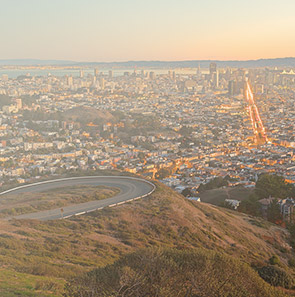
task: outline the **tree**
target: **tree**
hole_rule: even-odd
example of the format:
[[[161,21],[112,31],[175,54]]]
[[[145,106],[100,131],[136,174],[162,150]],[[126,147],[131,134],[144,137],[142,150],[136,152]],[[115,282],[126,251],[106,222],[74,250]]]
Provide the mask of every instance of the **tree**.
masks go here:
[[[264,174],[260,175],[256,183],[255,189],[255,193],[259,196],[260,199],[267,198],[270,196],[278,198],[285,198],[293,194],[294,190],[294,186],[290,184],[286,183],[284,177],[272,174]]]
[[[283,221],[283,217],[281,213],[279,204],[277,199],[274,199],[271,203],[267,211],[267,217],[268,221],[275,223],[281,223]]]
[[[186,197],[190,197],[194,196],[194,195],[191,189],[189,188],[185,188],[181,193],[182,195]]]
[[[220,177],[216,177],[210,181],[209,182],[205,184],[201,184],[198,189],[199,192],[204,192],[202,191],[209,190],[219,188],[224,186],[228,186],[228,180],[225,178]]]
[[[156,178],[158,179],[162,179],[168,177],[172,174],[171,170],[167,168],[161,168],[156,174]]]
[[[190,137],[193,131],[193,130],[192,128],[183,126],[178,132],[183,136],[188,137]]]
[[[258,201],[259,198],[254,194],[251,194],[248,198],[242,201],[241,202],[238,208],[238,211],[249,214],[255,216],[259,216],[260,214],[260,205]]]
[[[287,289],[291,289],[293,287],[294,283],[294,282],[291,276],[285,271],[284,270],[272,265],[268,265],[270,266],[265,266],[259,269],[258,272],[259,274],[265,281],[274,286],[279,286]]]
[[[290,234],[290,242],[293,247],[295,247],[295,224],[293,223],[289,223],[288,225],[287,223],[287,228]]]
[[[10,105],[12,102],[11,97],[7,95],[0,94],[0,108],[1,108],[6,105]]]

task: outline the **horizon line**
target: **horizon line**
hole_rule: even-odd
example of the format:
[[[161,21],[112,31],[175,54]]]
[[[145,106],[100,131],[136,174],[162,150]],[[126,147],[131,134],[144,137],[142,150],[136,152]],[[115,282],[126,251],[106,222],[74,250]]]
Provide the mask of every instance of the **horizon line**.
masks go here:
[[[163,60],[159,59],[145,60],[139,59],[141,60],[126,60],[118,61],[114,60],[110,61],[86,61],[78,60],[56,59],[49,59],[43,58],[45,59],[37,58],[16,58],[0,59],[0,61],[52,61],[61,62],[82,63],[104,63],[108,64],[113,63],[120,63],[141,62],[162,62],[166,63],[181,62],[193,62],[197,61],[204,62],[210,61],[221,62],[247,62],[251,61],[272,60],[294,59],[295,59],[295,57],[290,56],[288,57],[264,58],[248,59],[195,59],[173,60]]]

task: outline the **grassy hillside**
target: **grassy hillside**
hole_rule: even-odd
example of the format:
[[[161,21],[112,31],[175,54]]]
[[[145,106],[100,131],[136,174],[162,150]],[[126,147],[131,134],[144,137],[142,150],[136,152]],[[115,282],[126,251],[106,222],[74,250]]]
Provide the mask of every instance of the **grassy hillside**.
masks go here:
[[[153,247],[184,249],[189,250],[199,248],[221,252],[256,267],[264,266],[272,255],[277,255],[280,259],[280,266],[290,273],[294,273],[286,264],[294,256],[288,243],[288,235],[285,230],[259,219],[210,205],[187,200],[164,185],[157,183],[157,189],[152,196],[145,199],[71,219],[43,222],[28,220],[0,221],[0,281],[6,275],[16,275],[17,282],[9,283],[0,282],[0,292],[9,292],[10,296],[20,296],[16,293],[20,290],[31,296],[50,296],[60,296],[63,291],[63,284],[69,279],[83,274],[96,268],[111,264],[123,256],[140,248]]]
[[[131,297],[138,296],[150,296],[165,297],[169,296],[186,297],[206,297],[210,296],[219,297],[250,297],[257,296],[261,297],[284,296],[283,292],[278,291],[266,283],[247,265],[231,257],[215,252],[202,249],[176,250],[178,249],[144,249],[128,255],[117,261],[113,264],[90,272],[83,277],[73,281],[66,289],[66,297],[93,297],[98,296],[102,297],[119,296]]]

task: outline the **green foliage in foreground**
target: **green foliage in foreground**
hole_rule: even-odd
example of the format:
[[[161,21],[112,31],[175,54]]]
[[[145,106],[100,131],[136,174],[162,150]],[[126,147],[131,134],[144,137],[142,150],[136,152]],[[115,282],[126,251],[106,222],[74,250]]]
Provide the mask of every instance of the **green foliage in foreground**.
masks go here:
[[[280,264],[280,260],[278,256],[277,255],[273,255],[269,260],[269,263],[272,265],[276,265]]]
[[[258,296],[262,297],[285,296],[281,292],[276,290],[267,284],[247,265],[226,255],[202,249],[185,250],[169,249],[144,249],[128,255],[115,262],[115,263],[88,273],[82,277],[74,280],[67,285],[65,296],[67,297],[126,296],[156,296],[161,297],[172,296],[203,297],[208,296],[223,297]]]
[[[285,271],[275,266],[271,265],[268,266],[264,266],[258,270],[260,276],[267,282],[274,286],[278,286],[283,287],[287,289],[289,289],[293,288],[294,284],[294,282],[291,276]]]
[[[22,273],[11,270],[0,268],[0,284],[1,282],[0,291],[0,297],[15,297],[19,296],[42,297],[55,297],[60,296],[59,292],[63,291],[64,284],[64,280],[60,279],[38,276]]]

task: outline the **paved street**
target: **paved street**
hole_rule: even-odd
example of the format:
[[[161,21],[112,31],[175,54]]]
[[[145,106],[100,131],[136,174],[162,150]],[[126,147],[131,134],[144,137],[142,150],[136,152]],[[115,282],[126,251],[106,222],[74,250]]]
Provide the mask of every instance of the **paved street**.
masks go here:
[[[97,186],[101,185],[105,186],[119,188],[121,193],[113,197],[102,200],[89,202],[63,207],[63,214],[62,213],[60,208],[56,209],[21,215],[12,218],[21,219],[28,219],[49,220],[60,219],[62,214],[64,218],[89,212],[106,207],[114,206],[117,204],[122,204],[128,201],[139,197],[146,196],[154,190],[154,185],[142,179],[137,179],[125,177],[97,177],[82,177],[70,178],[52,181],[43,182],[16,188],[0,193],[0,195],[13,194],[19,194],[31,192],[32,193],[48,191],[53,189],[72,186],[81,185]]]

